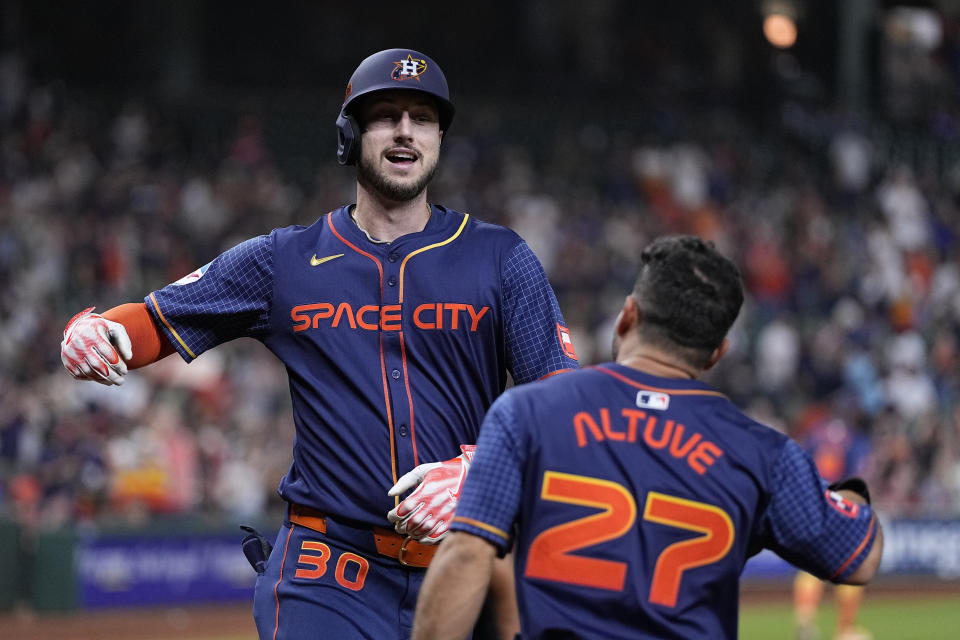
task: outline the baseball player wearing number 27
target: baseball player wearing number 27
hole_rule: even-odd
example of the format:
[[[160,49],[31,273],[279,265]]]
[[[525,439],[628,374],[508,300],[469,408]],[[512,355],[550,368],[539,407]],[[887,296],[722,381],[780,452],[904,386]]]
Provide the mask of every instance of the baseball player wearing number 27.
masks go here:
[[[441,143],[454,117],[447,82],[438,65],[424,54],[406,48],[381,51],[363,60],[351,77],[337,122],[339,163],[357,166],[357,202],[332,211],[310,225],[279,228],[229,249],[192,274],[146,296],[144,302],[121,305],[101,315],[84,310],[67,324],[62,345],[62,360],[73,377],[120,385],[126,372],[176,352],[188,363],[212,347],[244,335],[258,339],[286,365],[296,432],[292,465],[278,487],[290,507],[272,548],[262,537],[261,551],[253,611],[260,637],[276,640],[307,638],[407,638],[411,630],[415,601],[426,568],[448,528],[484,414],[505,387],[510,373],[518,385],[577,367],[576,355],[545,271],[526,243],[512,231],[427,201],[426,189],[437,167]]]
[[[698,237],[682,236],[657,239],[640,254],[640,274],[615,323],[614,361],[508,391],[495,402],[484,421],[475,455],[449,535],[432,562],[417,604],[414,640],[463,638],[478,611],[495,556],[514,544],[516,584],[523,638],[655,638],[660,639],[737,638],[739,577],[747,559],[765,547],[819,577],[842,583],[864,583],[873,577],[881,558],[882,536],[865,483],[855,477],[828,486],[810,457],[788,437],[747,417],[722,395],[697,378],[723,356],[729,345],[726,335],[744,300],[738,268]]]

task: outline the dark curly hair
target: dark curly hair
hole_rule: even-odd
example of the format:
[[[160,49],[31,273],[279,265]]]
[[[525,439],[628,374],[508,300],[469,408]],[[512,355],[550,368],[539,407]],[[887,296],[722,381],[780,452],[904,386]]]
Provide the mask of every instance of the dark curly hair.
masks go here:
[[[712,353],[722,342],[738,314],[743,301],[743,289],[739,270],[734,263],[717,252],[713,244],[694,236],[666,236],[655,240],[640,253],[641,269],[632,294],[638,304],[640,315],[638,332],[645,341],[676,354],[693,366],[704,367]]]

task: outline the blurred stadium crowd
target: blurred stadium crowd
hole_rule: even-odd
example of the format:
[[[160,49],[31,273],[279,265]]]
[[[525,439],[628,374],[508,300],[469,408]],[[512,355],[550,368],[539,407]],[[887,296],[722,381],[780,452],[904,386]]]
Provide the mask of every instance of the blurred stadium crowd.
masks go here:
[[[430,200],[512,227],[527,240],[547,268],[584,365],[609,360],[610,322],[633,282],[637,249],[659,233],[694,233],[712,240],[741,265],[749,296],[733,335],[733,351],[707,379],[756,417],[805,443],[817,441],[822,469],[865,475],[887,516],[960,516],[960,152],[956,73],[946,73],[941,88],[949,100],[933,100],[906,119],[864,119],[786,101],[773,117],[760,122],[748,111],[663,97],[641,107],[613,103],[589,112],[458,94],[461,114],[448,137]],[[96,303],[100,310],[134,300],[183,276],[243,239],[289,224],[309,224],[330,209],[353,200],[353,171],[335,165],[332,113],[311,114],[312,123],[330,149],[312,149],[316,162],[294,168],[285,160],[303,152],[285,120],[240,107],[220,113],[229,134],[198,151],[203,136],[184,127],[176,114],[124,96],[88,100],[55,83],[33,83],[9,56],[0,66],[0,507],[28,528],[146,522],[163,514],[201,513],[232,520],[258,517],[279,506],[274,488],[289,462],[293,432],[284,372],[265,348],[247,339],[210,351],[188,367],[175,356],[132,374],[121,389],[74,383],[60,365],[58,344],[69,316]]]

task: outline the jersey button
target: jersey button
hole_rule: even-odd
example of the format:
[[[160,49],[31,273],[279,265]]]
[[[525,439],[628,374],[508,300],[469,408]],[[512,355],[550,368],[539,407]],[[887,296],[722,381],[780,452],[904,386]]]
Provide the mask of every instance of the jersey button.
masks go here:
[[[391,263],[395,262],[399,259],[399,255],[397,252],[393,252],[389,254],[388,259]]]
[[[393,369],[391,375],[394,380],[398,380],[400,377],[400,371],[397,369]]]
[[[406,437],[408,432],[407,426],[405,424],[401,424],[399,427],[399,433],[401,437]]]
[[[397,281],[396,277],[394,276],[390,276],[387,281],[389,286],[395,286]]]

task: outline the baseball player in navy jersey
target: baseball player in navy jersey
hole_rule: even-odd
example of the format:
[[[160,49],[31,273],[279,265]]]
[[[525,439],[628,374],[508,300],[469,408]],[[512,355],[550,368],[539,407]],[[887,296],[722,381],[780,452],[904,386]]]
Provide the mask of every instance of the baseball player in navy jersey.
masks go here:
[[[738,268],[697,237],[682,236],[657,239],[642,252],[640,274],[615,323],[615,361],[510,390],[496,401],[484,421],[475,456],[448,537],[434,558],[418,602],[413,639],[463,638],[480,608],[495,556],[513,546],[523,638],[736,638],[738,626],[739,575],[747,559],[765,547],[812,573],[836,582],[863,583],[873,576],[881,558],[882,537],[865,485],[855,479],[831,488],[819,474],[811,458],[788,437],[745,416],[726,397],[696,378],[720,359],[728,348],[726,334],[739,311],[743,298]]]
[[[445,77],[435,62],[420,52],[394,48],[368,56],[352,74],[337,124],[339,162],[357,167],[357,202],[330,212],[311,225],[281,228],[233,247],[188,276],[146,296],[144,302],[122,305],[100,315],[86,309],[67,324],[62,345],[62,361],[75,378],[120,385],[128,369],[146,365],[175,351],[188,363],[212,347],[244,335],[258,339],[284,363],[289,380],[296,433],[292,463],[278,490],[290,507],[269,557],[259,561],[254,613],[261,638],[394,638],[408,638],[422,575],[448,526],[484,415],[511,375],[518,385],[578,366],[555,296],[537,259],[521,238],[509,230],[427,201],[426,188],[437,167],[441,141],[455,114]]]

